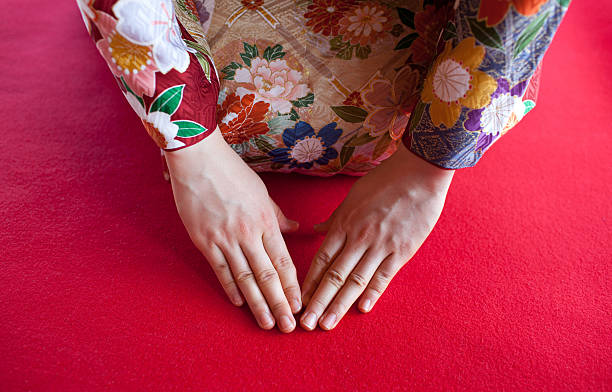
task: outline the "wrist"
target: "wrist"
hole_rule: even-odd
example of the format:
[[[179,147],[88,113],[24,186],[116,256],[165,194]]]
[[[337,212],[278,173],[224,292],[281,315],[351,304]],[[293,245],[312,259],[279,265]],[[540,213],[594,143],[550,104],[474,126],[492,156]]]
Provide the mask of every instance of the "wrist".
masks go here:
[[[398,143],[398,149],[392,156],[381,164],[390,166],[396,172],[395,175],[406,180],[406,183],[413,183],[417,181],[432,191],[438,192],[442,191],[446,192],[452,180],[455,170],[443,168],[433,164],[411,151],[402,143]]]

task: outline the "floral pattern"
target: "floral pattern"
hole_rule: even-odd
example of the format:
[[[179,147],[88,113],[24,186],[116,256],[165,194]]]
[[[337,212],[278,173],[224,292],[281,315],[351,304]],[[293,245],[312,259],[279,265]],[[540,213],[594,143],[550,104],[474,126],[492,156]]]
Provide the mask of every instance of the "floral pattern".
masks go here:
[[[118,77],[122,76],[135,92],[138,96],[144,94],[149,96],[153,95],[155,88],[155,73],[157,69],[152,57],[151,47],[145,46],[134,43],[118,32],[116,28],[117,21],[109,15],[98,11],[96,24],[103,38],[97,42],[98,49],[106,61],[113,74]]]
[[[217,116],[220,129],[226,141],[231,144],[238,144],[249,140],[254,136],[267,133],[269,130],[268,124],[264,121],[270,105],[263,101],[255,102],[255,94],[246,94],[241,98],[233,93],[227,96],[219,107]]]
[[[322,128],[318,133],[315,133],[312,127],[306,122],[301,121],[296,124],[294,128],[286,129],[283,134],[282,139],[286,147],[277,148],[269,152],[275,162],[283,164],[289,164],[289,167],[296,167],[310,169],[315,162],[319,165],[326,165],[330,160],[334,159],[338,156],[338,152],[332,146],[338,139],[342,133],[342,129],[338,129],[336,123],[331,123]]]
[[[384,5],[372,1],[363,3],[346,13],[339,22],[339,28],[338,33],[343,36],[344,40],[349,42],[354,45],[359,43],[362,47],[370,44],[374,44],[387,34],[391,27],[391,23],[390,10]]]
[[[339,25],[339,21],[344,17],[345,13],[353,7],[355,3],[354,1],[336,0],[315,0],[307,7],[308,11],[303,15],[307,19],[306,26],[310,27],[314,33],[319,33],[325,36],[336,36],[338,33]]]
[[[392,83],[384,79],[375,81],[363,94],[364,99],[366,106],[370,111],[364,122],[364,127],[368,130],[370,135],[375,137],[385,132],[389,132],[392,139],[399,139],[404,131],[408,123],[409,116],[418,100],[418,88],[420,77],[419,72],[411,69],[410,67],[405,67],[397,73]]]
[[[422,96],[423,102],[430,103],[430,113],[433,123],[437,126],[443,124],[447,127],[453,126],[459,118],[462,107],[481,108],[489,104],[491,94],[496,88],[496,82],[492,77],[478,69],[484,57],[485,48],[481,46],[476,46],[475,38],[469,37],[460,42],[455,48],[451,50],[451,45],[447,44],[445,50],[436,60],[425,81]]]
[[[569,0],[448,0],[402,2],[375,0],[301,0],[289,8],[278,7],[280,3],[252,0],[76,0],[87,27],[127,98],[157,146],[169,150],[186,147],[205,139],[217,126],[228,143],[255,170],[295,171],[324,176],[340,173],[362,175],[393,154],[400,143],[432,164],[451,169],[474,166],[483,154],[534,107],[539,83],[539,64],[569,4]],[[217,72],[211,58],[223,66]],[[205,37],[215,37],[210,48]]]
[[[497,88],[491,96],[491,104],[484,108],[470,111],[464,125],[467,130],[480,132],[476,148],[483,151],[487,149],[490,145],[508,130],[521,120],[526,111],[526,107],[521,98],[526,87],[526,83],[520,83],[511,89],[507,80],[501,78],[497,80]]]
[[[170,0],[121,0],[113,6],[114,13],[118,16],[117,31],[132,42],[146,46],[152,46],[152,51],[155,62],[160,71],[164,74],[175,68],[178,72],[185,72],[190,62],[187,45],[183,42],[181,32],[174,13],[174,8]]]
[[[549,0],[481,0],[478,13],[478,19],[485,19],[487,26],[494,26],[500,23],[505,18],[512,4],[518,13],[525,16],[530,16],[536,14],[542,5]]]

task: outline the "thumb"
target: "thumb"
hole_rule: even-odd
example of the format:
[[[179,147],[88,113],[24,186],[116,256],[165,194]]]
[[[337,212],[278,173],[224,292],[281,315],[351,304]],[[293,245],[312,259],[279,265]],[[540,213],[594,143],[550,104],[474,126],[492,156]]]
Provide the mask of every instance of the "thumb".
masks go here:
[[[299,226],[299,222],[287,218],[281,210],[279,206],[272,200],[273,207],[276,215],[279,226],[280,231],[284,233],[289,232],[294,232],[298,230]]]
[[[332,221],[333,221],[333,215],[334,217],[333,213],[328,219],[323,222],[314,225],[313,228],[315,232],[323,233],[328,231]]]

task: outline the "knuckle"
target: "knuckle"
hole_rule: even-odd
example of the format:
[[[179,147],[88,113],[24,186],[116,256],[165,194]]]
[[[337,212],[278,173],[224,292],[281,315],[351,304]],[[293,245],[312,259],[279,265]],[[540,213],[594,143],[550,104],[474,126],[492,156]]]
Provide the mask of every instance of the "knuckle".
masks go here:
[[[294,266],[290,256],[288,255],[282,255],[274,259],[274,264],[276,268],[283,270],[289,269]]]
[[[325,277],[326,281],[330,283],[334,286],[338,288],[340,288],[344,285],[345,281],[345,279],[343,275],[335,269],[331,268],[326,272]]]
[[[284,292],[286,297],[289,297],[297,292],[299,292],[299,287],[296,285],[289,285],[283,288],[283,292]]]
[[[227,280],[229,281],[221,282],[222,287],[226,290],[228,291],[230,290],[234,290],[236,287],[236,285],[234,281],[232,280]]]
[[[386,284],[388,284],[391,280],[393,277],[393,273],[390,271],[385,269],[381,269],[378,273],[378,276],[379,280]]]
[[[264,269],[257,274],[257,280],[260,284],[264,284],[269,283],[277,279],[278,279],[278,275],[275,269],[269,268],[265,269]]]
[[[225,273],[228,269],[229,271],[229,266],[225,262],[218,260],[213,260],[209,262],[214,271],[220,274]]]
[[[254,275],[252,271],[240,271],[236,276],[236,282],[240,284],[248,283],[254,280]]]
[[[282,313],[285,309],[285,303],[281,302],[274,302],[270,307],[271,310],[273,314],[278,314]]]
[[[310,308],[312,305],[312,309],[319,309],[324,310],[327,306],[328,304],[320,299],[319,297],[315,297],[311,299],[309,306]]]
[[[319,267],[326,268],[328,267],[331,262],[332,258],[330,254],[325,250],[319,250],[315,256],[313,263]]]
[[[363,275],[354,272],[349,275],[348,281],[360,288],[365,288],[368,282]]]

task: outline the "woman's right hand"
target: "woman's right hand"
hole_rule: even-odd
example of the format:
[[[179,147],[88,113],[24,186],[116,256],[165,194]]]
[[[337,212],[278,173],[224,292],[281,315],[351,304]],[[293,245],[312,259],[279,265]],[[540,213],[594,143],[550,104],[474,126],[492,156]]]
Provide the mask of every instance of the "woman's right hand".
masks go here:
[[[297,326],[293,314],[301,310],[301,295],[295,268],[281,233],[298,230],[298,223],[286,218],[270,197],[262,180],[228,145],[218,129],[198,144],[180,150],[165,152],[170,174],[175,201],[180,216],[193,242],[208,260],[225,291],[233,304],[241,306],[245,298],[261,329],[271,329],[277,322],[282,332],[290,332]]]

